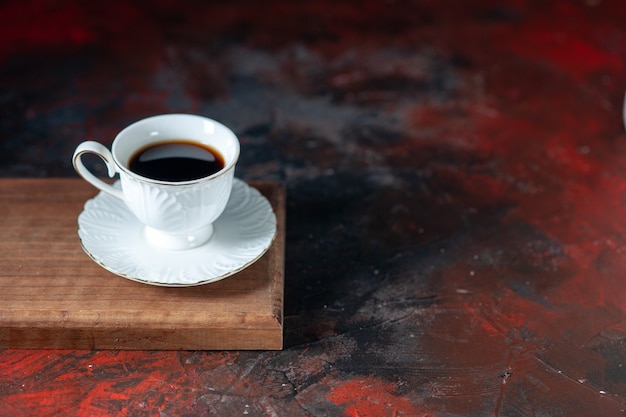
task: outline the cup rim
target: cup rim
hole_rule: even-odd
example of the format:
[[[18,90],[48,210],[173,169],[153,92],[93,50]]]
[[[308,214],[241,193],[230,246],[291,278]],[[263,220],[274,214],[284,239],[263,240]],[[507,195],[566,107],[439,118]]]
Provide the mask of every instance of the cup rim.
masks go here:
[[[240,143],[236,134],[229,128],[223,124],[213,119],[200,115],[184,113],[165,113],[140,119],[128,125],[118,133],[113,141],[111,149],[111,153],[115,163],[120,171],[133,178],[143,182],[160,185],[177,186],[193,185],[213,180],[226,174],[233,169],[238,161],[240,154]],[[128,168],[123,164],[119,160],[116,153],[116,144],[121,135],[131,128],[139,124],[148,122],[153,119],[175,117],[181,116],[196,119],[201,119],[220,126],[232,135],[235,145],[235,154],[232,160],[228,163],[220,170],[208,176],[186,181],[169,181],[159,180],[143,176],[136,173]]]

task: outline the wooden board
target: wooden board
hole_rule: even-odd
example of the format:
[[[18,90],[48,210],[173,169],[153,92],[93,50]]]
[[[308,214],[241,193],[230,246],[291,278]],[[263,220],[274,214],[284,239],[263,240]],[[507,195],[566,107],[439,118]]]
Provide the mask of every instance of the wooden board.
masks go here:
[[[131,281],[110,273],[92,261],[82,250],[77,234],[77,218],[86,200],[96,195],[95,189],[80,179],[0,179],[0,348],[17,348],[185,350],[277,350],[282,348],[283,326],[285,191],[282,185],[274,183],[251,183],[269,199],[277,215],[278,234],[270,250],[258,261],[246,269],[224,280],[201,286],[181,288],[156,287]]]

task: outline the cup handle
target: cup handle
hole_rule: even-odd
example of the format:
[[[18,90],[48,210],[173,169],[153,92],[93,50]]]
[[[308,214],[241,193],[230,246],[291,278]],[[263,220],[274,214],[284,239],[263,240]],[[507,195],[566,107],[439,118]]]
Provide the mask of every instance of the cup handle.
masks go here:
[[[122,200],[124,199],[122,191],[106,183],[92,174],[83,164],[81,158],[82,154],[87,153],[92,153],[100,157],[105,163],[107,167],[109,177],[113,177],[117,171],[111,152],[106,147],[99,143],[94,141],[86,141],[80,144],[79,144],[74,153],[72,161],[74,167],[78,174],[82,176],[85,180],[97,188],[109,194]]]

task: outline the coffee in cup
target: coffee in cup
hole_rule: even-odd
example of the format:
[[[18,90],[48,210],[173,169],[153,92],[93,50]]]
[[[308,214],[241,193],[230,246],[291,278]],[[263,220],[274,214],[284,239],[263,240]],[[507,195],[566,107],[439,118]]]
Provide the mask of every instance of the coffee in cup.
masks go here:
[[[147,118],[134,123],[121,131],[114,140],[110,151],[100,143],[86,140],[76,148],[73,158],[74,168],[84,179],[102,191],[122,200],[144,225],[145,238],[152,244],[162,249],[175,250],[191,249],[205,243],[213,233],[212,224],[223,211],[229,198],[236,164],[240,150],[239,142],[235,134],[221,123],[201,116],[182,114],[167,114]],[[121,188],[117,188],[94,176],[82,163],[81,156],[85,153],[97,154],[107,165],[109,177],[119,173]]]

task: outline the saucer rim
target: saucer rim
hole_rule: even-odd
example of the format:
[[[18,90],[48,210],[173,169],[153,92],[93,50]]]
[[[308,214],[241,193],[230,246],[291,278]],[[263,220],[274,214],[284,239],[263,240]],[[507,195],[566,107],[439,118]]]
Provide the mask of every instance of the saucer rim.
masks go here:
[[[205,285],[220,281],[238,273],[255,263],[268,252],[275,242],[278,232],[278,225],[276,213],[271,203],[257,188],[238,178],[233,178],[233,189],[235,182],[240,182],[246,187],[254,189],[259,193],[259,197],[265,200],[268,204],[274,219],[274,231],[268,244],[263,247],[256,256],[245,263],[220,275],[199,281],[179,282],[164,282],[146,279],[123,273],[115,270],[97,258],[86,247],[80,233],[77,233],[79,238],[80,244],[84,252],[88,255],[91,260],[104,269],[122,278],[132,281],[153,286],[177,288],[190,287]],[[98,193],[97,195],[85,201],[83,208],[79,216],[86,210],[86,206],[88,202],[101,196],[109,198],[111,196]],[[119,180],[115,182],[114,186],[119,186]],[[81,229],[79,224],[78,231]]]

